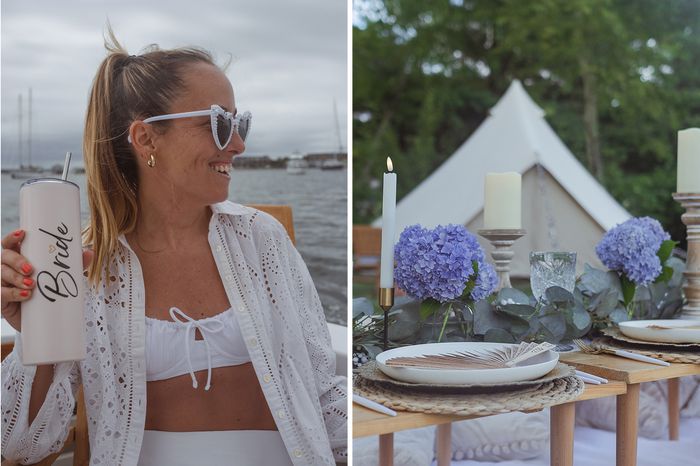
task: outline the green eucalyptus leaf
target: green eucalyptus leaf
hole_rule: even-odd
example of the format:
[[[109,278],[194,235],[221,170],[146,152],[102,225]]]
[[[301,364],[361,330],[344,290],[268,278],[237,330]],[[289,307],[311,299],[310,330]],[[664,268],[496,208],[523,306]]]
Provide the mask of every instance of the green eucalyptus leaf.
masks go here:
[[[595,296],[589,303],[587,309],[600,317],[606,317],[619,305],[618,294],[616,290],[608,289]]]
[[[530,305],[530,297],[526,294],[518,289],[512,288],[504,288],[499,291],[495,301],[496,305],[515,304],[519,304]]]
[[[592,321],[590,315],[582,306],[578,305],[573,308],[572,322],[575,328],[579,331],[584,331],[584,335],[590,328]]]
[[[550,303],[560,305],[564,304],[565,305],[569,304],[573,305],[574,301],[574,297],[572,293],[565,289],[561,287],[557,286],[553,286],[546,289],[545,294],[546,300]]]
[[[585,264],[584,271],[579,280],[579,285],[582,291],[586,292],[588,294],[598,294],[605,290],[612,288],[619,288],[619,280],[616,274],[592,267],[588,264]]]
[[[371,316],[374,312],[374,307],[372,302],[367,298],[363,297],[353,299],[353,305],[352,303],[353,313],[353,319],[354,319],[363,315]]]
[[[510,319],[501,313],[495,312],[491,305],[485,301],[481,301],[476,304],[474,310],[474,333],[478,335],[484,335],[489,329],[496,328],[503,328],[509,326]]]
[[[672,257],[666,261],[665,265],[673,269],[673,276],[668,282],[668,287],[680,287],[682,284],[684,279],[683,274],[686,268],[686,263],[678,257]]]
[[[510,304],[498,307],[498,311],[502,312],[514,317],[522,320],[527,321],[536,313],[536,309],[528,304]]]
[[[556,313],[551,313],[543,316],[540,320],[543,328],[546,329],[557,342],[565,335],[566,331],[566,322],[565,318],[562,314]]]
[[[617,323],[629,320],[629,317],[626,309],[622,306],[618,306],[617,308],[610,313],[608,317],[612,323],[618,324]]]
[[[369,345],[365,344],[366,345],[362,345],[362,346],[371,358],[371,359],[375,359],[377,355],[384,351],[383,350],[380,346],[373,345]]]
[[[512,334],[506,330],[499,328],[492,328],[487,331],[484,335],[484,341],[490,342],[509,343],[515,343],[516,341]]]
[[[531,322],[523,322],[519,323],[514,323],[508,330],[517,340],[521,340],[530,333],[531,326]]]

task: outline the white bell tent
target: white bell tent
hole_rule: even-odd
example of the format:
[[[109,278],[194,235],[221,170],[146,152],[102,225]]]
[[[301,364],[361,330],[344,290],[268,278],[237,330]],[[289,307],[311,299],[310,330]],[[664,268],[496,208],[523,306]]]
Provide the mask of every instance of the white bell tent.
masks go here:
[[[581,164],[559,138],[544,118],[544,112],[528,95],[519,80],[514,80],[504,95],[490,111],[490,115],[468,139],[437,169],[398,203],[396,214],[396,238],[406,226],[417,223],[430,228],[440,224],[464,224],[474,235],[483,226],[484,179],[488,172],[516,172],[522,174],[522,224],[527,233],[514,244],[515,256],[511,265],[511,277],[529,277],[529,251],[577,251],[577,272],[581,272],[585,263],[602,267],[595,253],[595,247],[605,231],[630,218],[630,214],[613,198]],[[400,183],[401,155],[393,157]],[[478,237],[488,254],[491,248],[487,240]],[[374,222],[374,226],[382,226],[380,218]]]

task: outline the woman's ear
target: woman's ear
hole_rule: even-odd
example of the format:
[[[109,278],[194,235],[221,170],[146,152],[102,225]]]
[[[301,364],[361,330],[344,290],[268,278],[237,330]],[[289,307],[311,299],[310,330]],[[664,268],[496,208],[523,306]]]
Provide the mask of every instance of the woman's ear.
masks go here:
[[[132,147],[137,155],[145,160],[149,157],[149,154],[154,153],[156,150],[154,139],[156,135],[151,125],[147,124],[140,120],[136,120],[129,126],[129,134]]]

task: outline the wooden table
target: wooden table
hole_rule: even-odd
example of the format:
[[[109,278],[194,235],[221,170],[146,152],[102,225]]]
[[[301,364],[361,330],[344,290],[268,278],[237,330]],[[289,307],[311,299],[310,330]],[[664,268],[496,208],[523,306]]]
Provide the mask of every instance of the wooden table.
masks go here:
[[[399,411],[396,417],[380,414],[353,403],[353,438],[379,435],[379,466],[393,466],[393,432],[435,425],[437,429],[437,458],[438,466],[450,465],[451,455],[451,422],[486,417],[477,415],[467,416],[428,414]],[[551,464],[558,466],[573,466],[573,438],[575,411],[575,401],[599,398],[610,396],[618,396],[626,392],[626,384],[619,381],[612,381],[608,384],[600,385],[585,385],[585,391],[577,400],[552,407],[550,419],[550,440]]]
[[[636,464],[640,383],[645,382],[668,380],[669,435],[672,441],[678,439],[679,423],[679,377],[700,374],[700,364],[672,364],[668,366],[660,366],[648,363],[640,362],[608,354],[590,354],[578,352],[560,354],[561,361],[574,366],[581,370],[612,380],[622,381],[627,384],[627,393],[618,395],[616,413],[616,432],[617,442],[616,457],[618,466],[632,466]]]

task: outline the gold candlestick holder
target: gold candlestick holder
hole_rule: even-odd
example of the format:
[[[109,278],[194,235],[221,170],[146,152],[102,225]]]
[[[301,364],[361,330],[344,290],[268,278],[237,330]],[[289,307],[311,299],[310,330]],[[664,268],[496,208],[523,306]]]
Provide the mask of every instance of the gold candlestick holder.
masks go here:
[[[526,230],[522,229],[480,229],[478,234],[490,241],[493,247],[491,253],[499,279],[499,284],[496,291],[499,291],[504,288],[511,288],[510,275],[510,264],[514,254],[512,247],[515,241],[526,234]]]
[[[388,329],[389,325],[388,316],[389,310],[393,307],[394,303],[394,288],[379,288],[379,306],[383,309],[384,313],[383,347],[384,352],[388,349]]]
[[[687,251],[686,268],[684,275],[686,282],[683,289],[688,303],[682,308],[681,318],[688,319],[696,319],[700,320],[700,193],[674,193],[673,197],[686,211],[681,217],[682,222],[687,226]]]

